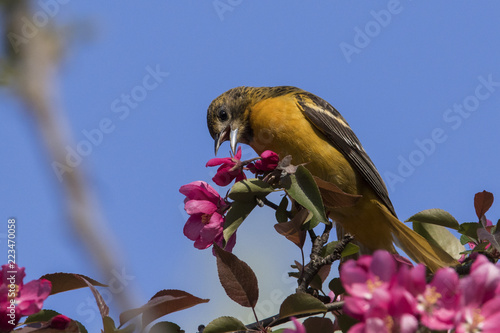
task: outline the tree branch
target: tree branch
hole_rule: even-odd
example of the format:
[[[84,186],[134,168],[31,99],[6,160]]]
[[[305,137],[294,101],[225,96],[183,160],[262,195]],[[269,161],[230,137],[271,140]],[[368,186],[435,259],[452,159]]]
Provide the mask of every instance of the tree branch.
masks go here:
[[[322,235],[317,237],[314,241],[310,257],[311,261],[304,267],[304,271],[298,282],[297,292],[307,292],[309,285],[314,277],[323,266],[332,264],[333,262],[341,259],[341,253],[348,244],[354,237],[348,234],[344,235],[343,239],[339,241],[334,250],[331,254],[325,257],[321,256],[321,250],[328,240],[332,225],[330,224],[325,226],[325,230]]]

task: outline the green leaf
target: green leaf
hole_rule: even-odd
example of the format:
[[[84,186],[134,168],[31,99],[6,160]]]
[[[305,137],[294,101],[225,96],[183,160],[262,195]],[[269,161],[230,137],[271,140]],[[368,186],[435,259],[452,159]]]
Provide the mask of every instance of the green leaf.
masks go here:
[[[328,286],[331,291],[336,295],[334,296],[338,296],[345,293],[345,290],[340,279],[341,278],[335,278],[331,280]]]
[[[464,245],[465,245],[470,242],[474,242],[475,241],[468,236],[466,235],[461,235],[460,240],[461,244]]]
[[[422,236],[429,241],[440,247],[448,253],[455,259],[459,259],[461,255],[459,254],[464,251],[465,251],[465,247],[461,244],[459,239],[458,239],[447,229],[440,225],[425,223],[413,222],[413,229]]]
[[[214,245],[214,249],[217,259],[217,266],[219,279],[227,295],[234,301],[242,306],[254,308],[257,302],[259,294],[258,284],[256,276],[252,269],[243,261],[239,259],[232,253],[225,251],[215,244]]]
[[[208,324],[205,328],[203,332],[206,333],[226,333],[240,331],[247,331],[247,329],[243,323],[234,317],[225,316],[221,317],[215,319]]]
[[[352,243],[348,243],[344,249],[341,254],[342,258],[355,254],[359,252],[359,246],[356,245]],[[325,245],[321,250],[321,256],[325,257],[333,253],[336,248],[338,243],[340,242],[336,241],[332,241]]]
[[[104,317],[103,318],[103,323],[104,333],[115,333],[117,330],[114,321],[111,317],[106,316]]]
[[[162,290],[158,292],[144,305],[138,308],[128,310],[121,313],[119,317],[121,326],[133,318],[142,313],[142,322],[143,328],[145,327],[153,321],[165,315],[192,307],[198,304],[206,303],[210,300],[198,298],[187,292],[180,290],[170,289],[172,290]]]
[[[432,224],[441,226],[446,227],[457,230],[459,229],[459,224],[457,220],[449,213],[441,209],[430,209],[419,212],[409,218],[404,222],[416,222],[421,223]]]
[[[359,323],[359,321],[345,314],[340,314],[342,315],[337,316],[337,320],[342,332],[348,332],[351,327],[358,323]]]
[[[171,322],[163,321],[164,322],[159,322],[152,326],[148,333],[185,333],[185,331],[180,328],[177,324]]]
[[[269,184],[257,178],[247,179],[235,183],[232,187],[228,196],[231,200],[242,202],[255,202],[255,197],[262,199],[270,193],[274,191],[273,187]]]
[[[342,258],[349,257],[347,256],[353,255],[359,253],[359,249],[360,250],[359,246],[353,243],[348,243],[345,247],[341,254]]]
[[[46,309],[48,310],[42,310],[32,315],[28,316],[25,322],[25,324],[27,324],[37,322],[47,322],[51,320],[54,317],[60,314],[59,312],[52,310]]]
[[[283,302],[280,307],[279,318],[286,318],[291,316],[295,316],[303,314],[324,312],[328,312],[326,306],[319,300],[311,295],[304,293],[296,293],[287,297]]]
[[[478,219],[481,219],[493,204],[494,198],[493,194],[487,191],[481,191],[483,192],[476,193],[474,199],[474,205],[475,209]]]
[[[59,273],[46,274],[39,278],[51,281],[52,287],[50,295],[53,295],[58,293],[81,288],[88,287],[88,285],[85,281],[86,281],[92,285],[96,286],[107,287],[107,285],[101,283],[84,275],[79,274],[67,273],[63,273],[59,272]],[[83,280],[80,278],[84,278],[85,280]]]
[[[76,321],[75,319],[75,321],[78,326],[80,333],[88,333],[88,332],[85,326],[79,321]]]
[[[236,231],[241,224],[256,206],[257,202],[256,201],[252,202],[242,202],[236,201],[232,203],[232,204],[226,215],[224,226],[224,232],[223,230],[224,240],[227,242],[229,239]]]
[[[50,325],[50,322],[52,318],[60,314],[59,312],[53,310],[45,309],[47,310],[42,310],[37,313],[30,316],[25,320],[24,324],[39,323],[45,323],[47,327],[48,326]],[[88,333],[88,332],[84,326],[79,321],[73,320],[72,320],[78,327],[80,333]],[[73,325],[75,324],[71,324],[69,325]],[[17,331],[12,331],[15,332]]]
[[[475,241],[477,241],[478,240],[477,231],[479,228],[482,228],[481,224],[477,222],[468,222],[460,224],[458,231],[459,233],[468,237]]]
[[[313,213],[313,217],[309,223],[309,229],[313,228],[321,222],[326,223],[328,222],[326,216],[323,203],[320,192],[311,174],[304,166],[300,165],[297,169],[295,174],[288,175],[281,180],[281,182],[289,195],[301,205]]]
[[[269,184],[259,179],[256,178],[252,179],[248,179],[240,181],[234,184],[228,196],[234,201],[231,206],[226,215],[224,226],[224,240],[227,242],[237,229],[256,206],[257,202],[256,198],[262,199],[275,190],[269,185]]]
[[[288,203],[288,199],[286,195],[282,197],[282,199],[275,214],[276,218],[276,219],[279,223],[283,223],[288,221],[287,211]]]

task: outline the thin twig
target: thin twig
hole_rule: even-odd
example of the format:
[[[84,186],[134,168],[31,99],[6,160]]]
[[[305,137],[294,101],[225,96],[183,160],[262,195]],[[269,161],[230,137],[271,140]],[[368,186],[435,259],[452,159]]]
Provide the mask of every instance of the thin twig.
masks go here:
[[[323,234],[315,239],[311,253],[311,260],[304,268],[304,273],[299,281],[298,280],[299,285],[297,289],[298,292],[307,292],[309,286],[312,280],[323,266],[332,264],[333,262],[341,259],[341,254],[345,247],[353,238],[353,236],[346,234],[339,242],[332,253],[325,257],[321,257],[321,250],[328,240],[329,233],[331,229],[331,225],[327,225]]]

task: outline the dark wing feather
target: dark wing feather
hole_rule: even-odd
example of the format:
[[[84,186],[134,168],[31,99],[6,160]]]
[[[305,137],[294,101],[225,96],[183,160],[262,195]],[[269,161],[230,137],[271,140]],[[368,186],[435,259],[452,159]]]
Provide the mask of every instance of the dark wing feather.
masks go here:
[[[357,170],[374,190],[391,212],[396,216],[394,208],[389,198],[386,186],[375,166],[363,148],[360,142],[345,120],[336,109],[324,100],[310,93],[300,93],[296,95],[299,108],[304,112],[306,116],[329,140],[337,149],[343,153],[346,158]]]

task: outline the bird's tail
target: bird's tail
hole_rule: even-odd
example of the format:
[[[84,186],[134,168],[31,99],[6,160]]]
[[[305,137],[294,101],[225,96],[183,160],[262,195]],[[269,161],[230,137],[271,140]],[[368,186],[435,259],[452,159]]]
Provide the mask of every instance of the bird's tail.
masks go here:
[[[429,242],[423,237],[400,221],[392,214],[388,211],[386,207],[377,202],[377,204],[387,218],[393,235],[394,241],[398,247],[400,247],[413,261],[426,265],[433,272],[442,267],[453,266],[457,265],[458,263],[451,255],[441,248]]]

